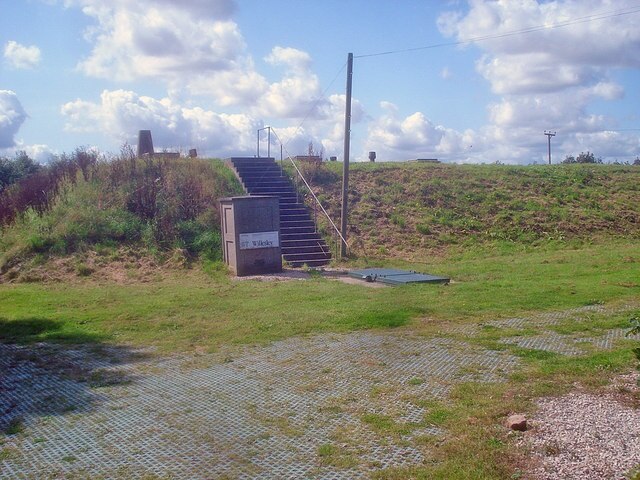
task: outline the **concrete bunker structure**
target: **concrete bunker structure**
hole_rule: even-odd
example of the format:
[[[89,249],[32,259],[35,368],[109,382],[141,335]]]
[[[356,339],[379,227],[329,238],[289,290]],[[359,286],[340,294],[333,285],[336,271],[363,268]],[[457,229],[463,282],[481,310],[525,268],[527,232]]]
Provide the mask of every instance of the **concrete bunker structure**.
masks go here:
[[[220,200],[220,209],[223,255],[225,262],[237,276],[243,276],[256,274],[275,273],[282,271],[282,262],[280,236],[280,221],[279,200],[277,196],[243,196],[224,198]]]

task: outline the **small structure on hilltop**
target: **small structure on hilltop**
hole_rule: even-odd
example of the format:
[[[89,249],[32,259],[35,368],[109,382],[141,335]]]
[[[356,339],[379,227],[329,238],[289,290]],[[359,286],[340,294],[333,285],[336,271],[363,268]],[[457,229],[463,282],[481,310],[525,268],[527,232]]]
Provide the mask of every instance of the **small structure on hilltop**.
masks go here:
[[[140,130],[138,134],[137,157],[141,157],[145,155],[154,156],[154,150],[151,132],[150,130]]]
[[[410,162],[427,163],[442,163],[436,158],[417,158],[419,159],[411,160],[410,161]]]
[[[170,152],[163,150],[162,152],[156,153],[154,149],[151,131],[149,130],[139,130],[138,136],[137,157],[152,157],[168,159],[175,159],[180,158],[180,152]],[[197,156],[195,149],[189,150],[189,153],[192,158]],[[192,151],[195,154],[192,156]]]
[[[300,161],[312,163],[321,163],[323,160],[321,156],[317,155],[295,155],[297,156],[289,157],[289,159],[294,161],[296,162]]]

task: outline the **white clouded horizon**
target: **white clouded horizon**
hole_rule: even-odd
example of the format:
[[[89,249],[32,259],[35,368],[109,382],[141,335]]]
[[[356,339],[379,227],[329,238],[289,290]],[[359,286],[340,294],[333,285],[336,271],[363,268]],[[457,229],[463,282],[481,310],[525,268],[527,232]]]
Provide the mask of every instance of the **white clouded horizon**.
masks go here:
[[[67,6],[78,7],[96,23],[85,32],[91,52],[78,63],[78,69],[88,77],[99,77],[115,82],[152,81],[167,89],[167,95],[157,99],[122,87],[103,91],[99,99],[75,99],[60,107],[68,131],[103,131],[111,138],[132,143],[138,130],[150,128],[158,145],[202,148],[218,156],[252,153],[255,147],[255,130],[266,124],[276,127],[293,154],[303,153],[309,141],[322,145],[327,155],[343,155],[344,94],[324,93],[310,52],[284,45],[274,45],[264,58],[252,58],[239,25],[234,21],[236,2],[229,0],[145,0],[130,2],[123,0],[64,0]],[[617,128],[615,119],[590,108],[596,102],[620,101],[626,89],[613,78],[616,69],[640,67],[640,31],[629,14],[474,43],[479,50],[475,65],[477,74],[486,81],[495,98],[486,105],[486,124],[459,130],[435,123],[426,112],[399,113],[392,102],[382,102],[383,110],[375,119],[365,113],[374,107],[354,100],[353,123],[366,122],[367,133],[353,159],[366,161],[366,151],[377,151],[379,160],[398,160],[422,157],[437,157],[444,161],[526,163],[545,160],[546,152],[543,130],[557,130],[555,158],[587,149],[611,159],[638,155],[637,135],[611,132]],[[480,36],[503,34],[621,9],[632,3],[590,0],[495,2],[472,0],[464,11],[444,12],[437,21],[441,33],[467,43]],[[266,66],[280,73],[280,78],[268,81],[261,71]],[[452,70],[447,65],[439,71],[442,80],[452,79]]]
[[[640,68],[640,33],[633,15],[612,15],[599,20],[588,20],[601,14],[620,12],[632,6],[631,2],[583,0],[573,0],[539,3],[533,0],[514,2],[493,2],[470,0],[468,12],[447,12],[439,16],[438,26],[443,34],[454,37],[459,41],[470,42],[479,37],[501,35],[507,36],[474,42],[483,53],[476,63],[476,71],[488,81],[492,91],[502,97],[488,106],[488,124],[481,129],[487,145],[493,144],[499,161],[521,163],[540,160],[540,135],[547,129],[558,130],[561,148],[602,149],[611,158],[617,155],[628,157],[638,153],[632,137],[624,134],[606,135],[605,130],[616,130],[615,119],[589,112],[589,106],[597,100],[613,101],[624,97],[624,88],[610,79],[614,69]],[[550,26],[531,33],[509,35],[515,31],[531,29],[542,25]],[[559,23],[576,20],[581,22],[557,28],[550,27]],[[578,153],[573,150],[564,153]]]
[[[36,45],[29,46],[25,46],[14,41],[8,41],[5,45],[3,54],[6,62],[14,69],[31,69],[37,67],[41,60],[41,51]]]
[[[279,81],[271,84],[259,99],[253,110],[259,115],[280,118],[304,118],[306,115],[316,119],[320,113],[322,105],[327,100],[322,95],[319,78],[311,69],[311,58],[308,53],[297,49],[276,46],[264,60],[268,63],[275,66],[282,66],[285,70],[283,78]]]
[[[98,102],[77,99],[61,106],[61,113],[65,119],[65,130],[79,133],[103,132],[117,142],[135,144],[138,130],[147,129],[152,131],[155,146],[159,148],[183,149],[193,148],[221,157],[241,155],[254,155],[256,146],[256,131],[264,126],[264,121],[258,117],[247,114],[231,114],[219,113],[199,107],[186,106],[168,97],[158,99],[126,90],[103,90]],[[343,138],[341,126],[345,97],[341,95],[332,95],[322,106],[321,118],[303,127],[284,124],[272,127],[291,155],[304,154],[310,141],[318,148],[322,147],[327,155],[340,155]],[[353,103],[354,122],[359,122],[364,116],[362,105],[355,99]],[[271,142],[276,146],[275,134]]]
[[[398,107],[391,102],[383,101],[380,105],[385,113],[370,124],[365,147],[365,151],[376,151],[379,161],[400,161],[421,158],[436,158],[447,161],[471,161],[471,147],[475,141],[477,145],[476,150],[481,146],[476,141],[477,134],[471,130],[460,132],[441,125],[436,125],[421,112],[416,112],[403,118],[398,117]]]
[[[246,46],[237,24],[230,19],[235,7],[235,2],[228,0],[198,0],[180,1],[170,0],[129,2],[121,0],[67,0],[65,5],[81,7],[84,14],[94,19],[97,23],[85,31],[85,38],[92,46],[90,54],[79,62],[78,69],[87,76],[127,82],[143,78],[152,78],[171,83],[187,78],[237,70],[246,64]]]
[[[33,159],[39,162],[46,162],[51,157],[52,153],[51,149],[46,145],[38,144],[30,145],[15,137],[28,116],[15,92],[8,90],[0,90],[0,156],[12,157],[19,151],[24,151]]]
[[[197,107],[185,107],[168,98],[157,99],[146,96],[140,96],[134,92],[125,90],[105,91],[101,94],[99,103],[78,99],[62,106],[61,112],[67,119],[64,129],[77,132],[103,131],[112,138],[122,143],[134,144],[139,129],[151,129],[155,145],[159,148],[196,148],[202,151],[211,151],[221,156],[252,152],[255,145],[255,131],[263,125],[249,116],[240,114],[220,114]]]

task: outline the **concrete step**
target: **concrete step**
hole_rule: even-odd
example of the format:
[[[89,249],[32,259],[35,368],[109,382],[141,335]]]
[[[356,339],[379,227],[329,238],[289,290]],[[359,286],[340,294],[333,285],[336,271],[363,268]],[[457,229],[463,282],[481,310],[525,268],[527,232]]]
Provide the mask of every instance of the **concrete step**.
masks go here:
[[[297,201],[297,199],[294,195],[290,197],[279,197],[279,202],[281,210],[284,207],[282,206],[300,205]]]
[[[329,252],[323,252],[320,250],[312,253],[300,253],[286,254],[287,260],[303,260],[305,259],[322,260],[322,259],[327,260],[331,258],[331,257]]]
[[[285,177],[282,177],[279,173],[275,172],[256,172],[246,173],[238,172],[238,174],[244,184],[254,185],[257,184],[281,181],[285,179]]]
[[[281,226],[281,235],[301,234],[312,233],[316,232],[315,226],[312,221],[310,226]]]
[[[278,187],[284,189],[294,189],[290,182],[279,177],[272,179],[257,179],[243,182],[245,187],[252,188],[260,187],[261,188],[271,188]]]
[[[306,246],[281,246],[282,253],[283,255],[316,253],[321,252],[330,252],[329,246],[324,245],[324,246],[317,244]]]
[[[253,166],[274,166],[278,165],[273,159],[261,158],[255,158],[251,159],[247,158],[247,159],[236,160],[231,162],[235,168]]]
[[[331,260],[331,254],[319,252],[320,253],[303,253],[287,254],[283,255],[284,259],[288,262],[296,262],[305,263],[311,260],[322,260],[327,261]]]
[[[260,166],[279,166],[279,162],[277,163],[271,159],[260,159],[254,158],[256,159],[245,159],[238,161],[232,161],[233,166],[237,168],[239,167]]]
[[[311,220],[310,213],[305,211],[299,214],[283,214],[281,210],[280,219],[281,224],[289,222],[295,222]]]
[[[319,244],[323,246],[323,247],[327,245],[324,239],[320,237],[317,233],[312,234],[297,234],[289,235],[288,238],[281,238],[281,246],[308,246],[315,245]]]
[[[320,242],[324,242],[317,232],[304,233],[300,232],[296,233],[293,232],[289,233],[281,232],[281,245],[292,245],[287,242],[304,241],[309,241],[317,243]]]
[[[280,188],[279,190],[269,189],[251,188],[247,188],[248,193],[252,195],[265,195],[272,196],[285,197],[289,198],[289,197],[297,199],[296,192],[283,190]]]
[[[274,164],[269,165],[239,165],[234,167],[237,172],[255,173],[264,172],[277,172],[281,174],[283,173],[283,170],[278,166]]]
[[[299,220],[284,220],[280,219],[280,224],[282,230],[295,227],[313,227],[315,230],[315,224],[307,215],[307,218],[303,218]]]
[[[309,211],[303,208],[294,207],[290,209],[284,209],[281,205],[280,214],[280,219],[281,221],[301,219],[301,217],[309,218],[310,220],[311,216]]]

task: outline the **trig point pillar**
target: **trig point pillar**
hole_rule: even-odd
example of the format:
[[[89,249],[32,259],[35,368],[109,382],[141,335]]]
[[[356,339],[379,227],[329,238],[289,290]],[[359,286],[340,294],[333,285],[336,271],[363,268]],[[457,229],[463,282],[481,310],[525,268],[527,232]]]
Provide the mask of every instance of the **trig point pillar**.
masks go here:
[[[141,157],[145,154],[154,155],[154,151],[152,139],[151,132],[150,130],[140,130],[138,136],[137,157]]]
[[[244,196],[220,199],[220,209],[223,253],[224,261],[237,276],[282,272],[282,262],[280,240],[279,198],[270,196]]]

